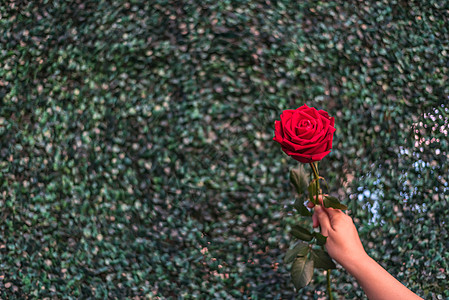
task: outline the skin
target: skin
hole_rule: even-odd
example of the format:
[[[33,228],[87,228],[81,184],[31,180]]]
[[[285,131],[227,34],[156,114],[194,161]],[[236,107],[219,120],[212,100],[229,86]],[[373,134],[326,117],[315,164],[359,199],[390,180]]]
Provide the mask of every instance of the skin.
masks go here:
[[[371,258],[366,253],[361,242],[356,228],[351,218],[339,209],[325,208],[322,206],[309,203],[310,208],[314,207],[314,213],[312,217],[314,227],[321,226],[321,233],[328,237],[325,246],[330,256],[347,270],[350,274],[356,278],[370,300],[384,300],[389,299],[402,300],[400,299],[409,300],[422,299],[403,285]]]

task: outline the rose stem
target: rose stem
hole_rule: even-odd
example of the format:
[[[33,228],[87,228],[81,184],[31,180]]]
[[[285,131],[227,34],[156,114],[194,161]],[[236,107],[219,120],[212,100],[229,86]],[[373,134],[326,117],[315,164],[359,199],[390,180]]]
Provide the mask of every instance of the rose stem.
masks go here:
[[[332,300],[333,300],[332,291],[330,283],[330,271],[332,270],[329,270],[331,269],[327,270],[327,290],[329,295],[329,299]]]
[[[310,163],[312,169],[316,180],[316,201],[318,202],[319,200],[320,189],[319,180],[319,174],[317,165],[314,164],[316,163]],[[327,290],[329,295],[329,299],[332,300],[333,300],[332,289],[331,290],[330,279],[330,274],[331,270],[329,268],[327,271]],[[319,205],[320,205],[320,203],[314,203]],[[322,246],[322,247],[324,251],[324,246]]]
[[[313,171],[316,182],[316,196],[314,205],[315,204],[320,205],[320,203],[318,203],[319,199],[318,198],[320,191],[319,179],[319,175],[317,166],[313,163],[310,163],[311,167]]]

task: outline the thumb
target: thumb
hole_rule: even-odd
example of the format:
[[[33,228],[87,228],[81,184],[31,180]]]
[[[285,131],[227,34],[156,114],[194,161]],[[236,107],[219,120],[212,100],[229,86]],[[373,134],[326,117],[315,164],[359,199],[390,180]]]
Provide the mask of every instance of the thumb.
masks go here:
[[[316,206],[315,209],[314,216],[315,214],[321,227],[321,232],[324,236],[328,236],[328,232],[332,229],[329,216],[324,209],[320,206]]]

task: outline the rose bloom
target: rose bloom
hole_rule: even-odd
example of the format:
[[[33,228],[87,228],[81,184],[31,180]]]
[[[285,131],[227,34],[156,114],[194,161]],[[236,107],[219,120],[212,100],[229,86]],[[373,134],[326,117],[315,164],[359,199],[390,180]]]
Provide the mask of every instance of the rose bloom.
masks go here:
[[[275,137],[272,139],[276,141],[281,145],[284,152],[296,160],[303,163],[309,163],[319,161],[325,156],[330,153],[332,146],[333,135],[335,131],[334,124],[334,118],[329,116],[327,112],[323,110],[316,110],[315,108],[304,105],[294,110],[284,110],[280,117],[281,121],[275,121]]]

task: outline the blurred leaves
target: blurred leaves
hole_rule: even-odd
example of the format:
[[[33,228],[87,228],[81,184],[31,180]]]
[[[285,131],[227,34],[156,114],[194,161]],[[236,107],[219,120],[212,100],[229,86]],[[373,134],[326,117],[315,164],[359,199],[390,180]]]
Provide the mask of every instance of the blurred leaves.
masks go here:
[[[443,1],[408,2],[288,1],[109,1],[10,1],[0,6],[0,195],[1,214],[0,231],[0,299],[47,298],[257,298],[312,299],[325,280],[319,277],[299,292],[295,292],[282,261],[291,237],[285,228],[297,221],[297,215],[282,216],[292,196],[288,184],[288,169],[295,164],[272,143],[274,121],[282,110],[307,105],[328,111],[335,119],[336,130],[332,152],[320,164],[320,175],[329,180],[330,192],[349,205],[367,252],[386,267],[398,279],[425,299],[449,297],[447,286],[449,252],[447,220],[448,194],[448,52],[448,4]],[[353,285],[353,278],[342,271],[334,288],[337,298],[362,299],[364,293]]]

